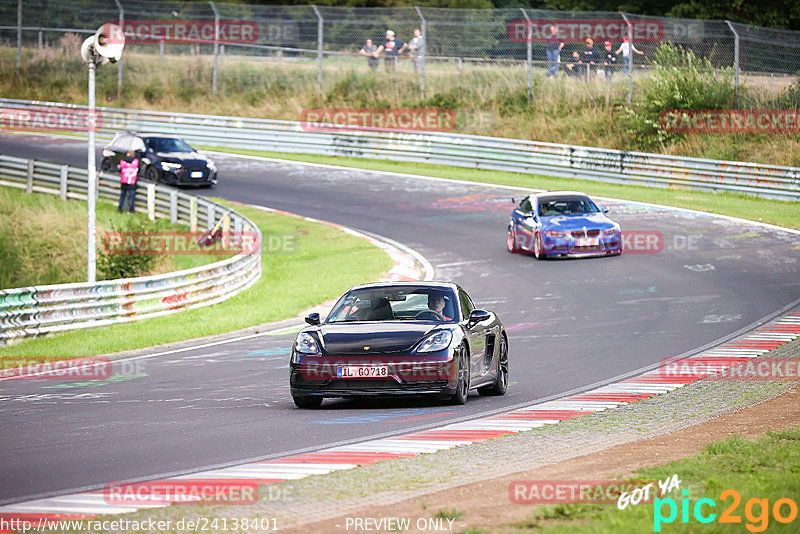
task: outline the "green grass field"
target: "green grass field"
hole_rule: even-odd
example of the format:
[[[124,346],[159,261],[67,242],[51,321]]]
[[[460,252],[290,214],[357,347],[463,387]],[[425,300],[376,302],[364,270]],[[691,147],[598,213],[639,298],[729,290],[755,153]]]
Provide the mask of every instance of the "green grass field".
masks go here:
[[[377,279],[391,268],[393,262],[384,252],[364,239],[352,236],[328,225],[313,223],[301,218],[267,212],[236,204],[235,209],[253,221],[264,233],[266,245],[271,235],[286,247],[264,246],[262,253],[262,276],[254,286],[219,304],[137,322],[65,333],[56,336],[26,340],[16,345],[0,348],[0,357],[23,357],[44,361],[94,355],[139,348],[226,332],[291,317],[306,309],[335,297],[353,285]]]
[[[574,532],[600,534],[661,532],[672,533],[797,532],[800,519],[796,515],[800,492],[800,426],[778,432],[770,432],[753,442],[737,435],[720,442],[710,444],[698,455],[657,467],[637,470],[635,480],[665,480],[676,473],[681,481],[681,490],[688,489],[687,497],[677,490],[664,496],[662,502],[642,503],[619,510],[615,504],[568,504],[543,507],[532,514],[529,520],[495,529],[492,533],[530,533],[565,534]],[[716,515],[709,523],[701,523],[695,515],[698,499],[710,499],[716,504],[713,508],[706,500],[699,510],[705,516]],[[785,525],[775,518],[775,504],[781,499],[790,499],[795,506],[783,501],[778,512],[785,518],[794,517]],[[672,521],[667,521],[671,514],[671,506],[667,499],[673,499],[676,514]],[[726,509],[734,523],[722,523],[721,519]],[[735,492],[725,494],[726,489]]]

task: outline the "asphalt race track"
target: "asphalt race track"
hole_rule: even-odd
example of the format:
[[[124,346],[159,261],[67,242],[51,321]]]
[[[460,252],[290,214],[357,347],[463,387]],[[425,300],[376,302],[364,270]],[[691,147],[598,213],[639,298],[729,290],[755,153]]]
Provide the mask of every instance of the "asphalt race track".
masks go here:
[[[416,249],[434,264],[437,279],[458,281],[480,305],[497,311],[507,327],[510,339],[511,388],[504,398],[472,396],[464,407],[442,406],[422,400],[352,401],[327,399],[321,411],[297,410],[289,396],[286,363],[293,334],[270,335],[161,355],[115,364],[115,379],[92,383],[20,380],[0,381],[0,505],[36,496],[101,486],[106,482],[149,478],[269,457],[428,426],[538,400],[616,377],[720,340],[771,315],[800,298],[800,235],[714,217],[617,202],[604,202],[625,232],[640,231],[663,236],[660,249],[608,258],[538,262],[531,256],[509,254],[504,247],[512,193],[510,189],[231,157],[215,156],[221,184],[201,193],[290,211],[388,237]],[[85,165],[85,141],[0,135],[0,153],[76,165]],[[324,263],[319,265],[319,277],[326,275]]]

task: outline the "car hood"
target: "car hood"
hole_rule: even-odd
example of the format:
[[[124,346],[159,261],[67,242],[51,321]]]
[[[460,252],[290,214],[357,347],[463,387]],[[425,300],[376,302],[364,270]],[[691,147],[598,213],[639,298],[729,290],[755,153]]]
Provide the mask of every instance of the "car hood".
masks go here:
[[[322,337],[324,354],[332,355],[364,355],[408,352],[430,332],[441,326],[428,322],[406,321],[375,321],[328,324],[324,324],[319,327],[318,334]]]
[[[158,152],[157,156],[165,161],[174,162],[179,162],[186,165],[205,165],[210,161],[207,157],[195,152],[190,153],[184,152]]]
[[[601,230],[613,227],[615,224],[602,213],[590,213],[581,215],[557,215],[542,218],[542,225],[545,230],[561,230],[566,231],[581,230],[585,227],[592,229],[599,229]]]

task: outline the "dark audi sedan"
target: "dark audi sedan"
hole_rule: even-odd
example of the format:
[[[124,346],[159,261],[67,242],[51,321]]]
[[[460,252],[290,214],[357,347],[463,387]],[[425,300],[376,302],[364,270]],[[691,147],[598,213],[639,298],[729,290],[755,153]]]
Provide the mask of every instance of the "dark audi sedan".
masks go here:
[[[211,186],[217,184],[217,170],[213,161],[198,152],[182,139],[164,134],[141,134],[129,133],[118,133],[103,149],[102,154],[101,171],[110,172],[118,168],[119,162],[130,150],[134,150],[140,159],[140,168],[139,175],[152,181],[176,185],[201,186]]]
[[[508,384],[508,341],[504,326],[494,313],[475,307],[466,292],[456,284],[435,282],[390,282],[355,286],[339,299],[323,323],[315,312],[305,319],[309,325],[296,336],[291,352],[290,367],[290,390],[295,404],[301,408],[319,408],[324,397],[337,397],[424,394],[434,395],[453,404],[464,404],[471,389],[483,395],[504,395]]]

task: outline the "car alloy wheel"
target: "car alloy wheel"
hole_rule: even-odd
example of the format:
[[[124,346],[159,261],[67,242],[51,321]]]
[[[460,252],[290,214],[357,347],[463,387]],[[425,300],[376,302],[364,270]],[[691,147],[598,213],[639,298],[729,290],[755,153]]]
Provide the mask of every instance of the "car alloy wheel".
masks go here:
[[[145,178],[151,181],[156,182],[160,182],[160,172],[152,165],[146,168],[145,174]]]
[[[517,253],[521,250],[517,247],[516,232],[510,225],[508,229],[507,244],[507,248],[510,253]]]
[[[101,163],[101,171],[104,172],[110,172],[113,170],[114,166],[113,161],[109,158],[104,158]]]
[[[465,404],[469,393],[470,373],[470,367],[469,358],[466,350],[462,344],[458,349],[457,357],[458,365],[457,371],[458,377],[456,392],[450,399],[450,403],[456,405],[461,405]]]
[[[544,248],[542,240],[541,233],[538,233],[534,242],[534,255],[538,261],[546,258],[545,257]]]
[[[501,334],[498,353],[497,372],[495,381],[492,385],[482,387],[478,389],[479,394],[487,396],[490,395],[496,395],[494,396],[504,395],[507,390],[508,384],[508,344],[505,336]]]

